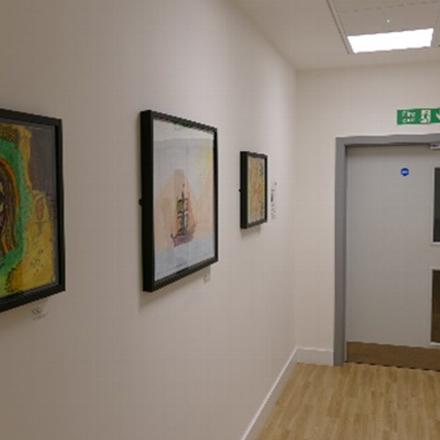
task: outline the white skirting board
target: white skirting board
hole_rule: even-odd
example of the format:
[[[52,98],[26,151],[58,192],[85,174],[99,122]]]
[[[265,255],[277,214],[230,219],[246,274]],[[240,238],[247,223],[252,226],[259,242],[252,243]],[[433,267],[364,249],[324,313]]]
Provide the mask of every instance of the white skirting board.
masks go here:
[[[304,363],[322,365],[333,365],[333,350],[322,349],[305,347],[297,347],[295,359],[297,363]]]
[[[325,365],[333,365],[333,350],[320,349],[301,347],[296,347],[291,354],[259,408],[245,432],[240,440],[256,440],[258,436],[263,428],[267,418],[271,412],[287,381],[296,363],[305,363]]]

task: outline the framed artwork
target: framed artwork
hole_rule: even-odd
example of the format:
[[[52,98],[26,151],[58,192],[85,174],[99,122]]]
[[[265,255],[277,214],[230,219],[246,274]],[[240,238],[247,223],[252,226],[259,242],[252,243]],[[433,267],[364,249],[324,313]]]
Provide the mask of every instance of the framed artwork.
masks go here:
[[[217,130],[213,127],[149,110],[141,113],[142,217],[143,277],[143,290],[152,292],[218,261],[218,231]]]
[[[267,222],[267,155],[249,152],[240,152],[240,175],[241,183],[240,187],[241,201],[240,218],[241,228],[245,229]]]
[[[62,120],[5,110],[0,110],[0,311],[4,311],[65,290],[64,233],[63,212],[62,139]]]

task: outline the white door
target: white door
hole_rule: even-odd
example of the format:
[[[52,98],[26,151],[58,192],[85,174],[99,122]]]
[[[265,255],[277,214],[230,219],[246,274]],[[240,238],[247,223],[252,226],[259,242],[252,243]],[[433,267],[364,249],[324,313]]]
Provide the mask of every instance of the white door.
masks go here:
[[[427,146],[403,146],[399,147],[362,147],[349,149],[347,175],[347,234],[346,341],[386,344],[413,347],[430,347],[431,335],[433,269],[440,269],[440,246],[434,243],[434,176],[436,167],[440,168],[440,151],[433,151]]]

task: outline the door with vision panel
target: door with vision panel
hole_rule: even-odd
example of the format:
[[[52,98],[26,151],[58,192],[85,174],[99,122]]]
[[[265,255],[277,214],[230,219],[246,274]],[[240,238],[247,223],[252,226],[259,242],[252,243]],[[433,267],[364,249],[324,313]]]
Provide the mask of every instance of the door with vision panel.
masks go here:
[[[346,320],[347,360],[371,363],[440,369],[440,351],[431,344],[436,326],[431,317],[436,315],[435,299],[440,296],[440,275],[436,283],[436,269],[440,269],[440,245],[434,242],[434,197],[435,169],[440,167],[440,151],[431,150],[428,146],[394,146],[390,147],[356,147],[348,149],[347,174],[347,239]]]

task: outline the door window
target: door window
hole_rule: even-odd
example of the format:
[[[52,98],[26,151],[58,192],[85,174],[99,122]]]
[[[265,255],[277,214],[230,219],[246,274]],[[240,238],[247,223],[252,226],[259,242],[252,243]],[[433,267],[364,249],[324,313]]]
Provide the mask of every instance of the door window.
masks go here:
[[[434,185],[434,221],[433,242],[440,242],[440,168],[435,168]]]
[[[432,342],[440,343],[440,270],[433,270],[432,287],[432,314],[431,337]]]

